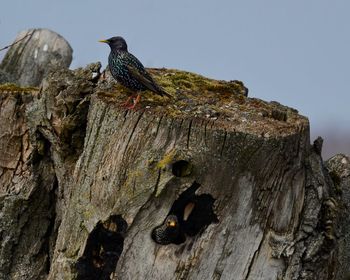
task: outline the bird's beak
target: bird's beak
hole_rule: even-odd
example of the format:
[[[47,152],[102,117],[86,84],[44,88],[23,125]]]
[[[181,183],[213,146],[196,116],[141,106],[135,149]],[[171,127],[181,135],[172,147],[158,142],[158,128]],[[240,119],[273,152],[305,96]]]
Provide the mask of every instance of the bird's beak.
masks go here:
[[[176,225],[175,221],[171,221],[169,224],[170,227],[175,227]]]
[[[108,40],[99,40],[99,42],[104,43],[108,43]]]

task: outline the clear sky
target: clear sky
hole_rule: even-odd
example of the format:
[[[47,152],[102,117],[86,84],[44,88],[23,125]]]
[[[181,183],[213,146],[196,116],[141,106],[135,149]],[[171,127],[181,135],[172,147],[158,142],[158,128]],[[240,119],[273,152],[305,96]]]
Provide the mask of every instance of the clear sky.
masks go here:
[[[249,95],[269,101],[274,100],[297,109],[310,119],[312,136],[320,135],[325,138],[325,146],[330,153],[341,152],[350,153],[350,94],[348,85],[350,81],[350,0],[296,0],[292,1],[266,0],[235,1],[231,0],[178,0],[174,1],[160,0],[110,0],[106,1],[88,0],[62,0],[58,1],[38,0],[1,0],[0,19],[0,48],[12,42],[19,31],[34,27],[42,27],[51,29],[59,33],[69,41],[74,50],[72,68],[85,65],[91,62],[100,61],[106,66],[109,49],[96,41],[120,34],[127,40],[130,51],[140,59],[145,66],[174,68],[191,71],[213,78],[228,80],[238,79],[243,81],[249,89]]]

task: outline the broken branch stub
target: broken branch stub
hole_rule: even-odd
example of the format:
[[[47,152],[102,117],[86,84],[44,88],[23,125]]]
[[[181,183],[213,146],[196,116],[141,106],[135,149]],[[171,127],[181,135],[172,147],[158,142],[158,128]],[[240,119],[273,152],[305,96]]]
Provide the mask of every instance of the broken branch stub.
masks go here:
[[[29,29],[19,33],[14,41],[10,46],[0,65],[0,69],[12,77],[10,81],[22,86],[38,86],[46,75],[54,69],[67,68],[71,65],[73,50],[67,41],[60,35],[48,29]]]

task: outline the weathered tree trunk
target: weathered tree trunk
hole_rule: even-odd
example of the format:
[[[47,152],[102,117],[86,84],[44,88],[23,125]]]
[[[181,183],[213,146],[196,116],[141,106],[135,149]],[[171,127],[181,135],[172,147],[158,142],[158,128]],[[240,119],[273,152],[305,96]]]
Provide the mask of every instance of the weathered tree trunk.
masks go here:
[[[50,176],[43,175],[31,192],[32,199],[46,201],[40,204],[28,203],[27,214],[42,208],[51,214],[44,236],[30,231],[30,240],[36,239],[49,245],[33,255],[45,257],[49,279],[166,279],[335,279],[338,254],[336,238],[337,213],[339,196],[320,156],[320,142],[309,145],[309,121],[294,110],[274,102],[269,103],[246,97],[246,90],[240,82],[218,82],[189,73],[170,70],[151,70],[158,82],[174,95],[174,99],[168,100],[146,92],[141,99],[142,108],[136,111],[125,111],[120,105],[129,93],[105,80],[97,83],[99,65],[94,64],[85,69],[58,72],[46,78],[41,89],[27,105],[27,115],[15,123],[26,125],[30,140],[31,154],[39,155],[26,160],[31,180],[37,179],[41,171],[34,166],[50,167]],[[152,230],[163,223],[168,214],[176,214],[180,220],[190,204],[194,204],[184,225],[181,238],[168,245],[157,244],[151,237]],[[7,267],[15,279],[35,279],[34,272],[16,268],[10,262]],[[8,231],[20,232],[15,236],[23,236],[29,226],[36,227],[41,218],[28,220],[25,226],[9,225]],[[23,241],[26,245],[18,259],[23,266],[32,262],[23,262],[23,255],[31,254],[32,248],[39,245]],[[2,194],[0,202],[20,197],[7,189]],[[4,225],[23,212],[13,211],[2,220]],[[26,190],[22,185],[12,182],[20,194]],[[12,253],[2,249],[1,261]],[[11,170],[8,164],[2,164],[3,170]],[[42,260],[33,259],[33,264],[40,265]],[[2,233],[1,245],[4,249],[5,240]],[[18,277],[13,271],[21,271]],[[11,158],[19,153],[14,151]]]
[[[47,274],[53,247],[50,243],[56,238],[52,228],[55,220],[55,190],[57,183],[53,167],[53,162],[48,154],[41,153],[33,147],[25,114],[26,107],[31,101],[37,92],[19,89],[16,93],[12,87],[9,92],[1,92],[0,99],[0,199],[0,279],[38,279]]]
[[[329,159],[326,163],[326,165],[333,180],[335,185],[335,189],[339,196],[341,197],[340,202],[340,207],[338,207],[339,213],[339,219],[337,231],[338,242],[337,251],[337,263],[338,263],[335,275],[335,279],[340,280],[350,280],[350,266],[349,268],[350,260],[350,158],[344,155],[340,154]]]
[[[75,162],[82,146],[84,136],[88,101],[94,85],[89,79],[98,72],[100,65],[95,63],[89,69],[78,71],[75,76],[67,70],[58,71],[50,76],[50,84],[44,82],[45,94],[34,88],[18,88],[12,85],[0,85],[0,219],[0,279],[37,279],[46,278],[50,267],[58,229],[69,190],[68,180],[73,171]],[[69,91],[65,90],[70,82]]]
[[[60,35],[48,29],[29,29],[18,34],[13,44],[9,49],[2,61],[0,65],[0,69],[11,78],[6,78],[4,73],[2,80],[9,82],[14,82],[19,85],[24,86],[38,86],[47,74],[54,69],[59,68],[68,68],[72,60],[72,55],[73,51],[68,42]]]

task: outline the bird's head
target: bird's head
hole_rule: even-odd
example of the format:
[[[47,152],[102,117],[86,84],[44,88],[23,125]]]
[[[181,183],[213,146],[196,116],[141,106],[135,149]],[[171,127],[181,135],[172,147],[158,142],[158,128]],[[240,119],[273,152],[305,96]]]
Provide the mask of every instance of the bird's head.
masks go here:
[[[165,223],[167,228],[177,228],[178,226],[178,220],[176,216],[174,215],[169,215],[166,219]]]
[[[124,38],[120,37],[121,36],[117,36],[109,39],[104,40],[100,40],[99,42],[106,43],[110,46],[111,50],[127,51],[127,44]]]

